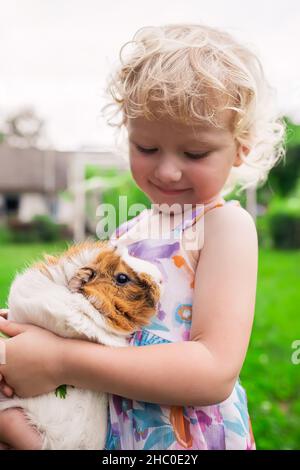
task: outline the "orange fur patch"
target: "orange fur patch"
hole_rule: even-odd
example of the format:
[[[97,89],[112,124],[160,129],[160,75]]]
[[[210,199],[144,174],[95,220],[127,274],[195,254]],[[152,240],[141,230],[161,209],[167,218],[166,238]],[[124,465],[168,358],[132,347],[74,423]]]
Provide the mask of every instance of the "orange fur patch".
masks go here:
[[[72,246],[59,256],[44,255],[44,261],[38,262],[33,266],[51,279],[49,268],[64,260],[69,260],[78,256],[84,250],[99,248],[99,252],[94,261],[79,269],[72,278],[69,283],[72,292],[81,292],[114,329],[121,332],[131,333],[150,323],[151,317],[155,314],[160,292],[159,288],[147,273],[136,273],[116,252],[115,248],[110,246],[107,241],[86,241]],[[116,276],[121,273],[126,274],[130,280],[127,285],[121,285],[116,282]],[[89,271],[93,271],[95,275],[89,276]]]

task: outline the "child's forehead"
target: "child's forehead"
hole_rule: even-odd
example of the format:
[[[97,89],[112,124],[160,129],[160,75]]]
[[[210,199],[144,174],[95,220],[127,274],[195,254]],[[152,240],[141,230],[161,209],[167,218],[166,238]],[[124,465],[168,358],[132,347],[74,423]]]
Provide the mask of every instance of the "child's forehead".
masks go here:
[[[127,126],[129,137],[133,137],[137,136],[142,137],[161,136],[169,134],[174,137],[183,138],[190,141],[197,141],[200,136],[202,141],[207,141],[208,143],[223,134],[229,132],[230,128],[230,123],[225,121],[222,126],[218,127],[206,123],[196,124],[187,124],[175,121],[167,117],[155,120],[150,120],[143,117],[139,117],[132,119],[128,119]]]

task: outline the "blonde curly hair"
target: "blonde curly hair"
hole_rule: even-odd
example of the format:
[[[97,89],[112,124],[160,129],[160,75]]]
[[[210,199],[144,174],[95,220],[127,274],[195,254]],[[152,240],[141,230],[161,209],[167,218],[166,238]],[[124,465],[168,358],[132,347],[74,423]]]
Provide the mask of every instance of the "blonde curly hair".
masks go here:
[[[233,166],[223,192],[224,195],[239,186],[240,190],[249,187],[254,187],[266,181],[270,169],[284,156],[284,142],[285,128],[283,120],[279,119],[274,106],[274,93],[266,79],[259,59],[251,50],[238,42],[228,33],[215,28],[196,24],[171,24],[169,25],[144,27],[138,30],[131,41],[125,43],[120,52],[121,64],[111,76],[106,90],[112,100],[104,107],[104,112],[108,114],[108,123],[119,128],[126,126],[127,119],[142,116],[150,120],[166,116],[176,121],[192,125],[206,124],[217,127],[221,126],[219,119],[221,111],[231,110],[232,114],[231,130],[241,147],[250,149],[249,154],[240,153],[243,162],[238,168]],[[114,120],[116,116],[122,117],[118,121]]]

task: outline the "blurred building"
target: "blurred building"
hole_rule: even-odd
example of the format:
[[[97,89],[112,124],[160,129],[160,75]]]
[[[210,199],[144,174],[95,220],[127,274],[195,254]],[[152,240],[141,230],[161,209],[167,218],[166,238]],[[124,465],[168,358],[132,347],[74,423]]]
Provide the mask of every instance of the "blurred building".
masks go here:
[[[35,215],[50,215],[55,222],[67,224],[72,228],[74,221],[76,206],[72,199],[64,197],[64,191],[71,189],[76,192],[76,184],[80,185],[84,179],[84,173],[86,165],[91,164],[104,168],[114,167],[125,171],[128,166],[124,159],[110,151],[96,152],[64,152],[52,150],[41,150],[34,148],[13,148],[3,143],[0,147],[0,221],[5,222],[11,216],[16,218],[21,222],[30,222]]]

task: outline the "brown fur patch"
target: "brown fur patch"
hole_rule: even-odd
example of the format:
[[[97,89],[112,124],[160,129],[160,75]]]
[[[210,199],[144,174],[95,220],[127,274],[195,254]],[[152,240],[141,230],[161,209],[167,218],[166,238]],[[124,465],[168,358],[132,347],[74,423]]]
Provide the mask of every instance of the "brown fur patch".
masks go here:
[[[95,260],[96,261],[83,269],[92,269],[95,275],[91,280],[84,279],[83,272],[76,274],[77,279],[72,281],[73,286],[77,283],[81,293],[85,295],[95,308],[105,316],[107,322],[116,330],[130,333],[148,324],[155,312],[160,292],[159,288],[149,275],[145,273],[138,274],[126,263],[122,259],[115,251],[110,249],[102,251]],[[121,273],[127,275],[130,280],[127,284],[119,285],[117,281],[117,275]]]
[[[51,275],[48,268],[66,259],[70,259],[79,255],[83,250],[99,248],[100,252],[92,263],[79,269],[75,275],[69,282],[69,287],[72,292],[79,292],[84,295],[106,320],[116,331],[131,333],[150,323],[150,319],[155,313],[157,304],[159,299],[160,289],[147,273],[137,273],[116,253],[116,249],[112,247],[105,241],[86,241],[72,246],[59,256],[44,255],[44,261],[35,264],[34,266],[51,279]],[[127,275],[130,280],[127,284],[122,285],[117,283],[117,276],[121,273]]]

